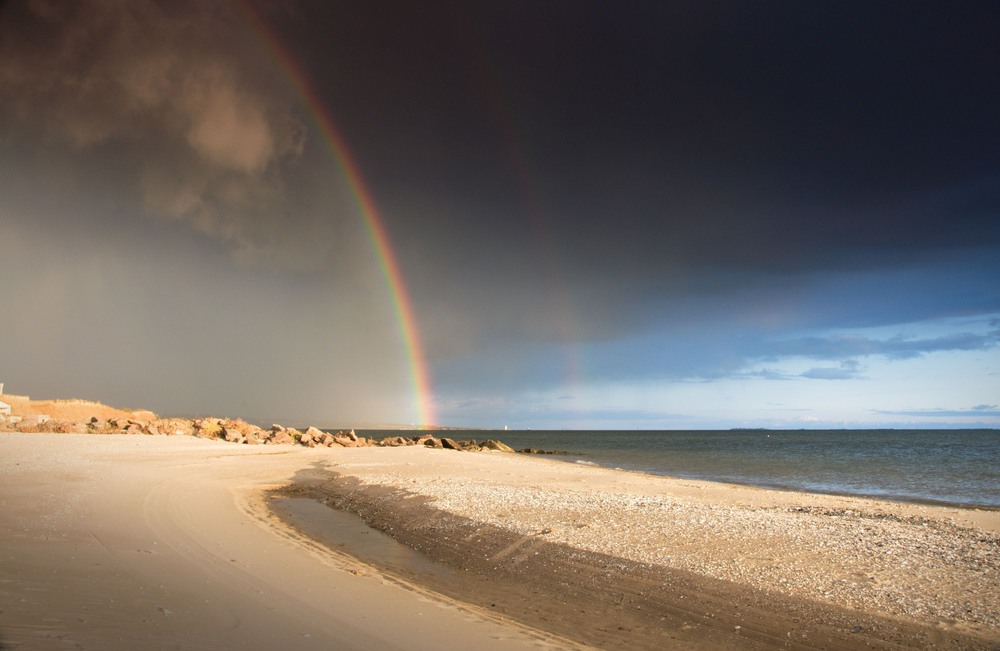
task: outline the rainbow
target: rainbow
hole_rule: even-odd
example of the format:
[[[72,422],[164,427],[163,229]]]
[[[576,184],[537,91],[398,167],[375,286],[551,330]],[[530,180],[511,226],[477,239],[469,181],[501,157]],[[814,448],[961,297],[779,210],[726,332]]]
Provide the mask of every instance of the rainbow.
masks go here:
[[[272,33],[246,1],[239,4],[254,30],[262,39],[303,100],[335,162],[341,171],[364,223],[378,261],[382,276],[392,301],[400,335],[405,347],[416,403],[417,426],[428,427],[435,423],[430,376],[412,303],[401,273],[399,264],[378,208],[337,124],[310,82],[284,45]]]

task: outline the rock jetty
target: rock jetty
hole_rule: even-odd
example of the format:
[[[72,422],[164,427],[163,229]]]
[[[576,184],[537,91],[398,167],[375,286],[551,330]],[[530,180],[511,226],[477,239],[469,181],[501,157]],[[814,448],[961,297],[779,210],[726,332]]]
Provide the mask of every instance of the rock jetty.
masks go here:
[[[379,439],[357,435],[354,429],[332,433],[310,426],[303,431],[278,424],[265,428],[238,419],[208,418],[191,419],[173,418],[142,419],[125,417],[104,419],[95,416],[83,421],[44,419],[25,417],[16,422],[0,421],[0,431],[147,435],[154,436],[191,436],[246,445],[299,445],[312,448],[321,447],[380,447],[421,446],[459,451],[485,451],[516,452],[512,448],[499,441],[490,439],[480,443],[475,440],[455,440],[425,432],[414,436],[392,435]]]

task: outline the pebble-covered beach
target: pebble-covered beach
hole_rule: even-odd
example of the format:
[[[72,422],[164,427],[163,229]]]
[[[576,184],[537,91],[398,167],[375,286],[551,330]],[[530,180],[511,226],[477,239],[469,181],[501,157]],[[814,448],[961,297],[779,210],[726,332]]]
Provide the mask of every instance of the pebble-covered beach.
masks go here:
[[[351,467],[348,474],[368,487],[390,488],[427,499],[428,508],[521,536],[647,565],[677,570],[790,597],[828,604],[851,611],[878,614],[1000,641],[1000,540],[994,512],[776,491],[659,477],[532,458],[510,457],[492,471],[481,468],[474,455],[427,451],[435,457],[428,470],[389,460]]]

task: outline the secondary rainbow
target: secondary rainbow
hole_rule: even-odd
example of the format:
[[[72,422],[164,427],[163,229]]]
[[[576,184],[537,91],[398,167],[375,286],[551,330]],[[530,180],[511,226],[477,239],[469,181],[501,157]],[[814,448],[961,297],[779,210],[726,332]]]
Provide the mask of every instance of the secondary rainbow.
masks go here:
[[[247,3],[240,3],[253,28],[261,37],[302,98],[351,191],[353,199],[363,220],[393,304],[400,334],[405,347],[416,402],[418,425],[429,426],[434,424],[435,418],[432,401],[431,383],[418,326],[411,300],[381,215],[345,140],[332,115],[318,96],[309,80],[283,45],[257,16]]]

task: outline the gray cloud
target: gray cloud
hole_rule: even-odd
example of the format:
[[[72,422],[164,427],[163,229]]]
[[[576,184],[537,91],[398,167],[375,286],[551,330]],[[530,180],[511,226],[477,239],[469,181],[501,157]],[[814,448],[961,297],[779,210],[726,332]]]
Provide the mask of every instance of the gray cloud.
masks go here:
[[[775,359],[782,357],[801,357],[836,360],[864,356],[880,356],[896,360],[908,359],[935,352],[988,350],[1000,346],[1000,329],[982,334],[965,332],[943,335],[939,337],[919,339],[900,335],[880,340],[858,335],[845,335],[829,337],[809,337],[782,341],[765,344],[760,358]]]
[[[235,5],[221,3],[87,0],[69,3],[38,0],[6,6],[0,22],[0,114],[7,139],[43,141],[56,151],[65,146],[68,156],[122,171],[133,179],[145,213],[183,221],[203,234],[222,241],[241,262],[261,261],[279,263],[283,240],[297,237],[295,228],[286,228],[285,167],[302,157],[306,128],[296,115],[289,88],[275,74],[275,67],[262,57]]]
[[[813,367],[802,373],[800,376],[808,379],[833,380],[844,380],[857,379],[862,377],[862,370],[859,363],[855,360],[845,360],[837,367]]]

